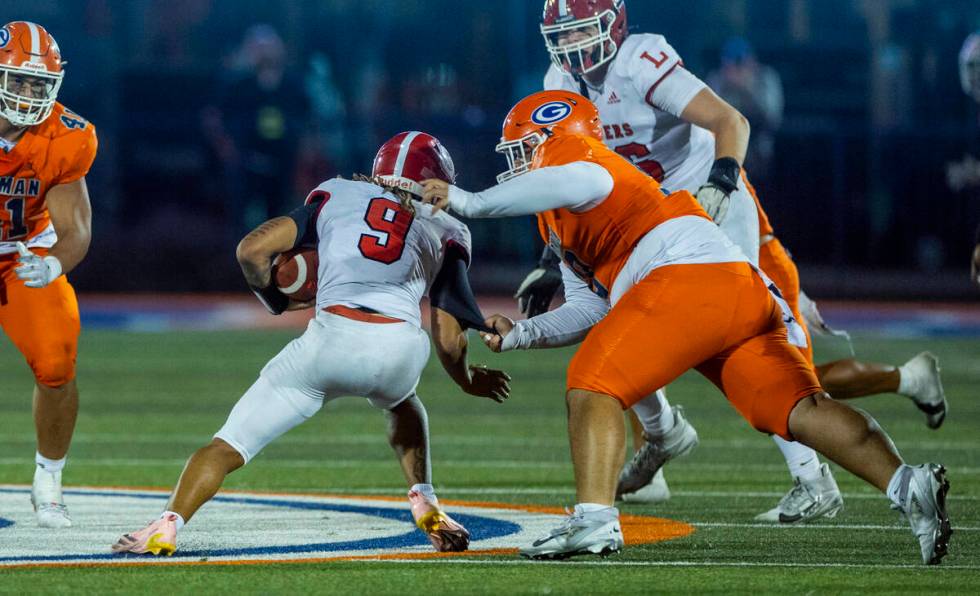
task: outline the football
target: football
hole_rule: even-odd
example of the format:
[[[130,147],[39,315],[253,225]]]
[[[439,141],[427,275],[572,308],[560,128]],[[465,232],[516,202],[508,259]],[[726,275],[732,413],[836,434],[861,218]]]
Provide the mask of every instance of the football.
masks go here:
[[[316,248],[306,247],[301,247],[282,253],[274,260],[272,271],[273,279],[280,291],[291,299],[300,302],[306,302],[315,298],[317,289],[318,254]]]

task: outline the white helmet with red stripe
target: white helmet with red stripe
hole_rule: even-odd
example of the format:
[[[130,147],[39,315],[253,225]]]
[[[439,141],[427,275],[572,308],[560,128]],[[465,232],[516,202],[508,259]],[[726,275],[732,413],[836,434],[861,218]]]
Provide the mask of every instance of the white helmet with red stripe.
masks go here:
[[[420,182],[427,179],[439,179],[452,184],[455,180],[455,170],[453,162],[448,152],[436,138],[423,132],[410,131],[397,134],[381,146],[375,158],[371,175],[377,177],[390,186],[403,189],[420,197],[424,193]]]
[[[53,109],[64,74],[60,50],[54,38],[41,26],[28,21],[14,21],[0,28],[0,116],[16,126],[31,126],[44,121]]]

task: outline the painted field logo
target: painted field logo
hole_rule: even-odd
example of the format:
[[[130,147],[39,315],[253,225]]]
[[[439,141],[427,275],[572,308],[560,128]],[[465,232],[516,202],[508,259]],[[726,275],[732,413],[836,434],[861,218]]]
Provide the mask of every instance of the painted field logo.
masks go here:
[[[406,500],[391,498],[243,493],[222,493],[204,507],[179,536],[179,551],[171,558],[110,554],[109,547],[120,534],[137,529],[159,514],[168,496],[167,492],[135,489],[71,489],[64,491],[76,525],[66,531],[38,530],[29,503],[30,488],[25,486],[0,486],[0,566],[147,564],[187,564],[245,562],[306,562],[374,558],[416,558],[436,555],[426,537],[415,528]],[[519,546],[530,543],[560,522],[561,509],[445,501],[446,510],[471,531],[471,554],[511,554]],[[694,528],[686,524],[650,517],[624,516],[623,531],[629,544],[647,543],[689,535]]]

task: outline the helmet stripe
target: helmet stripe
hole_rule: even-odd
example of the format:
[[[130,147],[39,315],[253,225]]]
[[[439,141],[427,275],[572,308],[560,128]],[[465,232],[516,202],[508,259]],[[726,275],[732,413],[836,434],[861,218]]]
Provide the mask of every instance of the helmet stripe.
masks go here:
[[[30,35],[31,46],[29,51],[31,56],[30,61],[33,62],[40,62],[41,47],[40,34],[37,25],[31,22],[26,22]]]
[[[568,15],[568,7],[567,0],[559,0],[559,17],[564,17]]]
[[[418,137],[420,133],[416,131],[408,133],[401,143],[394,168],[393,175],[396,176],[402,176],[405,163],[413,141]]]

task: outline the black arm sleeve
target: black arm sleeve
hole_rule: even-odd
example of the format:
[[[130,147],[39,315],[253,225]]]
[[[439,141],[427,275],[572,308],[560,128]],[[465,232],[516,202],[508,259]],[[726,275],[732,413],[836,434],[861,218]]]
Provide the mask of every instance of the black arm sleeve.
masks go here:
[[[293,248],[304,246],[315,246],[317,243],[317,216],[322,203],[322,199],[300,207],[289,213],[287,216],[293,219],[297,227],[297,236]]]
[[[477,304],[468,280],[467,269],[468,255],[461,247],[451,244],[447,248],[442,267],[433,282],[429,292],[430,304],[450,314],[459,321],[464,329],[470,328],[486,332],[494,332],[484,324],[485,318]]]
[[[258,288],[249,284],[250,288],[259,300],[267,309],[271,314],[276,315],[282,314],[289,307],[289,298],[282,293],[272,282],[267,288]]]

